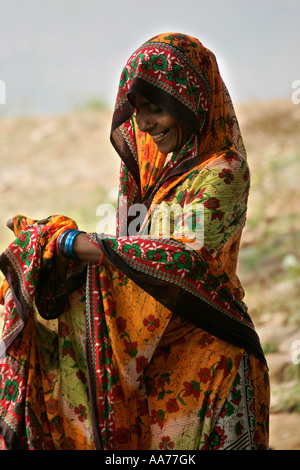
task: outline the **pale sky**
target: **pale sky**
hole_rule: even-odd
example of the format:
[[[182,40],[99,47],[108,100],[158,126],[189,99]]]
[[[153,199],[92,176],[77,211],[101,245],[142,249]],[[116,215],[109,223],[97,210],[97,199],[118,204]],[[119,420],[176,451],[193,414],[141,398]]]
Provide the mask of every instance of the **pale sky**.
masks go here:
[[[220,69],[234,102],[290,98],[292,91],[292,82],[300,79],[300,0],[111,0],[0,0],[0,78],[6,85],[6,104],[0,104],[0,114],[49,114],[65,112],[95,96],[113,106],[121,70],[128,57],[141,43],[158,33],[174,31],[194,35],[216,54]]]

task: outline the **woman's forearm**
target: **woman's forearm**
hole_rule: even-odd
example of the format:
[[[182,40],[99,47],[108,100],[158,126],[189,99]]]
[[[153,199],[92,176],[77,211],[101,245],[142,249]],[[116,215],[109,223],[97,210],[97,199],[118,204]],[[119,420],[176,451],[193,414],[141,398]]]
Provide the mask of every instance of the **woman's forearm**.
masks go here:
[[[86,235],[85,233],[79,233],[75,238],[72,247],[74,255],[81,260],[89,262],[93,262],[97,263],[101,260],[102,254],[102,250],[97,246],[92,243]],[[7,221],[6,225],[9,229],[13,231],[14,229],[14,219],[12,218]],[[64,242],[61,249],[64,254]]]
[[[101,249],[92,243],[84,233],[79,233],[76,237],[73,244],[73,253],[80,259],[84,261],[97,263],[101,260],[102,253]]]

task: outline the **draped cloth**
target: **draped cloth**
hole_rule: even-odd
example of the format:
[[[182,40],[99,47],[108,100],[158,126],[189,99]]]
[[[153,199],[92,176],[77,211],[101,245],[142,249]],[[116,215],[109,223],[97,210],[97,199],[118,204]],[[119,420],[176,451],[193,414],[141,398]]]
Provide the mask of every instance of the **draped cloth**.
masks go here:
[[[116,236],[104,234],[88,234],[91,243],[101,247],[106,257],[102,265],[62,259],[55,251],[55,240],[61,230],[77,225],[63,216],[53,216],[41,222],[15,217],[16,239],[0,257],[0,266],[6,278],[2,288],[5,322],[0,349],[2,353],[1,367],[0,426],[4,447],[39,449],[211,449],[234,448],[266,449],[268,444],[269,383],[267,366],[258,337],[243,299],[244,291],[236,272],[240,238],[245,223],[250,179],[245,150],[230,97],[221,78],[214,55],[196,39],[185,35],[170,33],[152,38],[135,51],[125,65],[121,76],[112,123],[111,141],[121,158],[120,178]],[[134,102],[136,93],[140,93],[190,128],[191,136],[182,148],[167,155],[161,154],[149,135],[142,132],[136,127]],[[147,215],[137,221],[134,217],[134,209],[143,206]],[[174,205],[181,210],[179,216],[171,210]],[[166,213],[170,224],[164,227]]]

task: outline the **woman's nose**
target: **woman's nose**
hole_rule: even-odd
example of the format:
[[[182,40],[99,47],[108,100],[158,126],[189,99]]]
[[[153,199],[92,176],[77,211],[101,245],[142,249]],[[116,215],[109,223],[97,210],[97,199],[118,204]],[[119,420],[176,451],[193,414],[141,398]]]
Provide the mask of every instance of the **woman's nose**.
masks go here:
[[[149,117],[144,113],[139,112],[136,116],[136,120],[138,128],[143,132],[147,132],[151,127],[151,123]]]

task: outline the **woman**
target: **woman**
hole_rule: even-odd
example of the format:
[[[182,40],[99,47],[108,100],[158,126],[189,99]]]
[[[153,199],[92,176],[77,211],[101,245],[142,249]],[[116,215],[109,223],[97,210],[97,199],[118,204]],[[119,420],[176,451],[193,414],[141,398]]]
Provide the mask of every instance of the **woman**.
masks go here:
[[[141,46],[128,60],[122,72],[112,123],[111,140],[121,159],[117,236],[81,233],[70,219],[58,216],[37,222],[21,217],[14,218],[14,229],[18,237],[1,256],[1,268],[6,278],[2,291],[6,321],[1,345],[3,352],[1,389],[2,394],[0,427],[5,448],[148,449],[178,450],[199,449],[268,449],[269,382],[266,362],[257,336],[243,300],[244,292],[236,273],[240,236],[245,223],[249,181],[249,174],[244,147],[231,101],[220,75],[214,55],[196,39],[185,35],[169,33],[156,36]],[[142,208],[146,208],[147,217],[134,217]],[[180,213],[167,210],[175,204]]]

